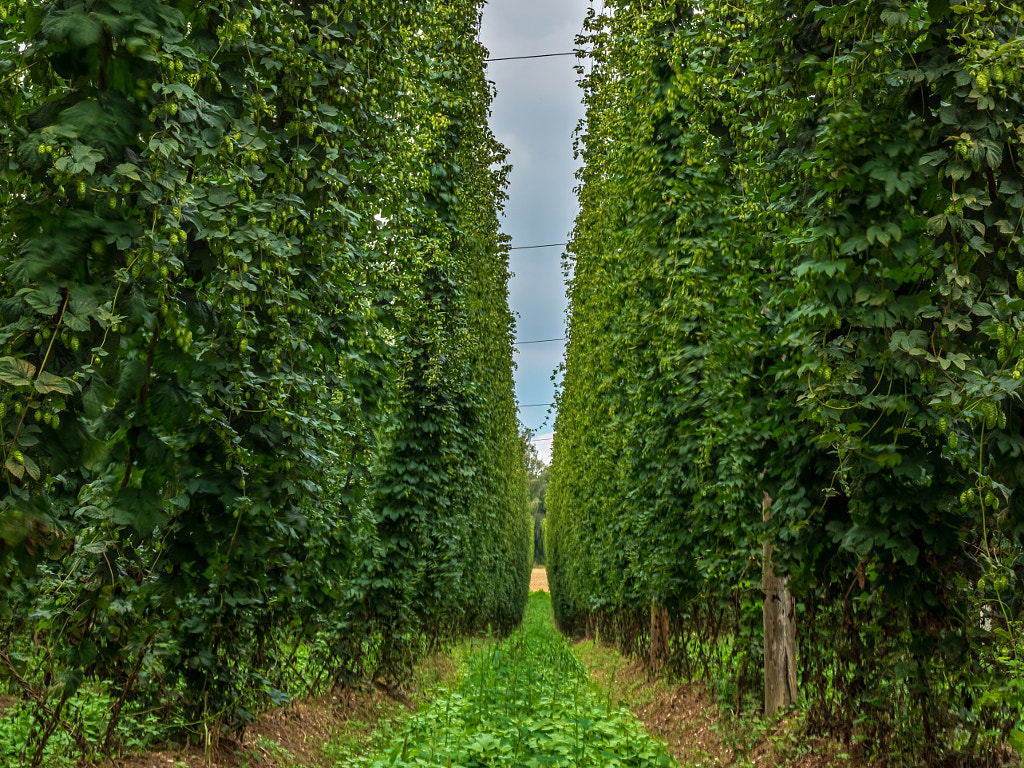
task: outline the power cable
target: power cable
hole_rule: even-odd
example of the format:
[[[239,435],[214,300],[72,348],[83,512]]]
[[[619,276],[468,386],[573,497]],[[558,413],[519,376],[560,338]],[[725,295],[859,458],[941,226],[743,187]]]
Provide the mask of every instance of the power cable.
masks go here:
[[[557,243],[538,245],[512,247],[508,249],[510,250],[536,249],[543,248],[566,246],[569,243]]]
[[[565,337],[556,338],[536,340],[518,341],[512,343],[515,345],[533,344],[540,343],[546,343],[551,342],[564,341]]]
[[[545,404],[534,404],[520,405],[517,407],[521,408],[544,407],[554,406],[556,403],[549,403]]]
[[[521,56],[502,57],[486,59],[485,58],[484,63],[500,61],[518,60],[543,58],[565,56],[576,56],[580,52],[574,51],[570,52],[562,52],[545,54]]]

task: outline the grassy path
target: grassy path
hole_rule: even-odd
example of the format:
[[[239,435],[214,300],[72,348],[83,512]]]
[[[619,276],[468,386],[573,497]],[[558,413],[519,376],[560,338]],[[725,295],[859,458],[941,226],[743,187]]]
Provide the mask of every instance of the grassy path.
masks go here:
[[[611,707],[605,692],[589,680],[585,669],[552,624],[549,594],[533,593],[522,628],[500,645],[476,653],[471,657],[468,672],[453,692],[410,717],[404,730],[392,734],[385,748],[354,763],[364,768],[437,766],[445,768],[576,766],[648,768],[677,765],[660,744],[650,738],[628,710]]]

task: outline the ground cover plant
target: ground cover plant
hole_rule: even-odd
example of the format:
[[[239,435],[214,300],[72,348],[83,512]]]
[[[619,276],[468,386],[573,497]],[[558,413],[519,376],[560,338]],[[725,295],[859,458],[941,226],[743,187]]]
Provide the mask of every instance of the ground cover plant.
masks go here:
[[[552,621],[550,597],[546,592],[533,592],[521,627],[501,644],[485,648],[470,657],[467,669],[459,685],[449,694],[409,717],[405,727],[388,733],[377,752],[351,762],[361,766],[634,766],[638,768],[676,765],[660,743],[650,738],[631,714],[608,699],[606,690],[594,684],[564,637],[557,632]]]

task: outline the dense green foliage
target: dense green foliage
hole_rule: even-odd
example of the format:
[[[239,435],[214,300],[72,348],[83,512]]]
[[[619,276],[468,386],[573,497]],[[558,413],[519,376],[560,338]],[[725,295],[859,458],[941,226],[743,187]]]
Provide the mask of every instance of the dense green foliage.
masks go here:
[[[371,754],[345,761],[358,766],[508,766],[512,768],[540,766],[588,766],[645,768],[676,765],[663,746],[649,737],[628,709],[613,706],[601,689],[588,679],[587,671],[552,624],[550,596],[545,592],[532,593],[522,627],[499,646],[486,646],[472,655],[462,681],[455,690],[409,718],[404,731],[388,734]]]
[[[533,548],[535,565],[546,565],[544,535],[546,524],[546,493],[549,480],[549,468],[545,465],[539,476],[530,476],[530,509],[533,520]]]
[[[530,512],[533,519],[533,556],[535,565],[545,565],[544,542],[544,531],[546,515],[546,493],[549,482],[550,468],[540,458],[536,448],[531,441],[533,434],[531,430],[524,430],[521,434],[524,444],[527,473],[529,482]]]
[[[370,675],[401,676],[419,646],[488,623],[511,628],[525,609],[530,565],[530,517],[512,393],[512,321],[506,301],[507,255],[497,222],[505,182],[504,151],[485,127],[490,95],[476,33],[480,3],[470,0],[277,2],[273,0],[0,0],[0,406],[4,483],[0,503],[0,674],[32,719],[27,743],[3,743],[4,757],[42,761],[47,740],[59,728],[80,751],[116,745],[119,721],[148,711],[173,731],[201,735],[244,726],[257,708],[318,687]],[[82,685],[103,687],[112,703],[101,723],[83,726]]]
[[[788,1],[692,4],[659,0],[653,3],[608,2],[609,13],[591,16],[581,44],[594,50],[594,67],[583,70],[588,112],[581,144],[581,209],[570,250],[570,333],[548,498],[548,564],[557,620],[568,629],[596,628],[634,650],[642,649],[652,600],[671,612],[672,662],[689,674],[716,672],[740,702],[760,686],[760,551],[768,539],[798,601],[800,686],[812,728],[863,741],[881,757],[921,760],[990,755],[1004,739],[1022,747],[1022,600],[1024,516],[1017,487],[1024,477],[1019,386],[1024,322],[1022,8],[1018,2],[960,4],[866,0],[805,5]],[[765,497],[771,500],[769,522],[761,519]]]

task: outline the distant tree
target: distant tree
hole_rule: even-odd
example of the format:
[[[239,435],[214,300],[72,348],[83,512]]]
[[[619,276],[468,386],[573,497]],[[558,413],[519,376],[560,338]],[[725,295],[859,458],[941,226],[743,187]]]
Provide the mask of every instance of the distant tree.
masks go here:
[[[532,430],[523,427],[520,433],[524,449],[524,460],[529,478],[530,502],[530,509],[534,522],[534,564],[539,565],[545,565],[545,559],[543,529],[543,522],[546,516],[545,499],[548,485],[549,473],[549,467],[540,459],[535,445],[531,442],[535,434]]]
[[[543,464],[543,468],[539,473],[535,475],[531,473],[529,477],[529,486],[531,502],[531,512],[542,517],[546,515],[545,499],[549,480],[549,467]]]
[[[520,430],[520,435],[523,445],[524,462],[529,476],[532,481],[540,476],[542,472],[546,470],[547,466],[540,458],[536,448],[532,441],[536,433],[532,430],[522,426]]]

